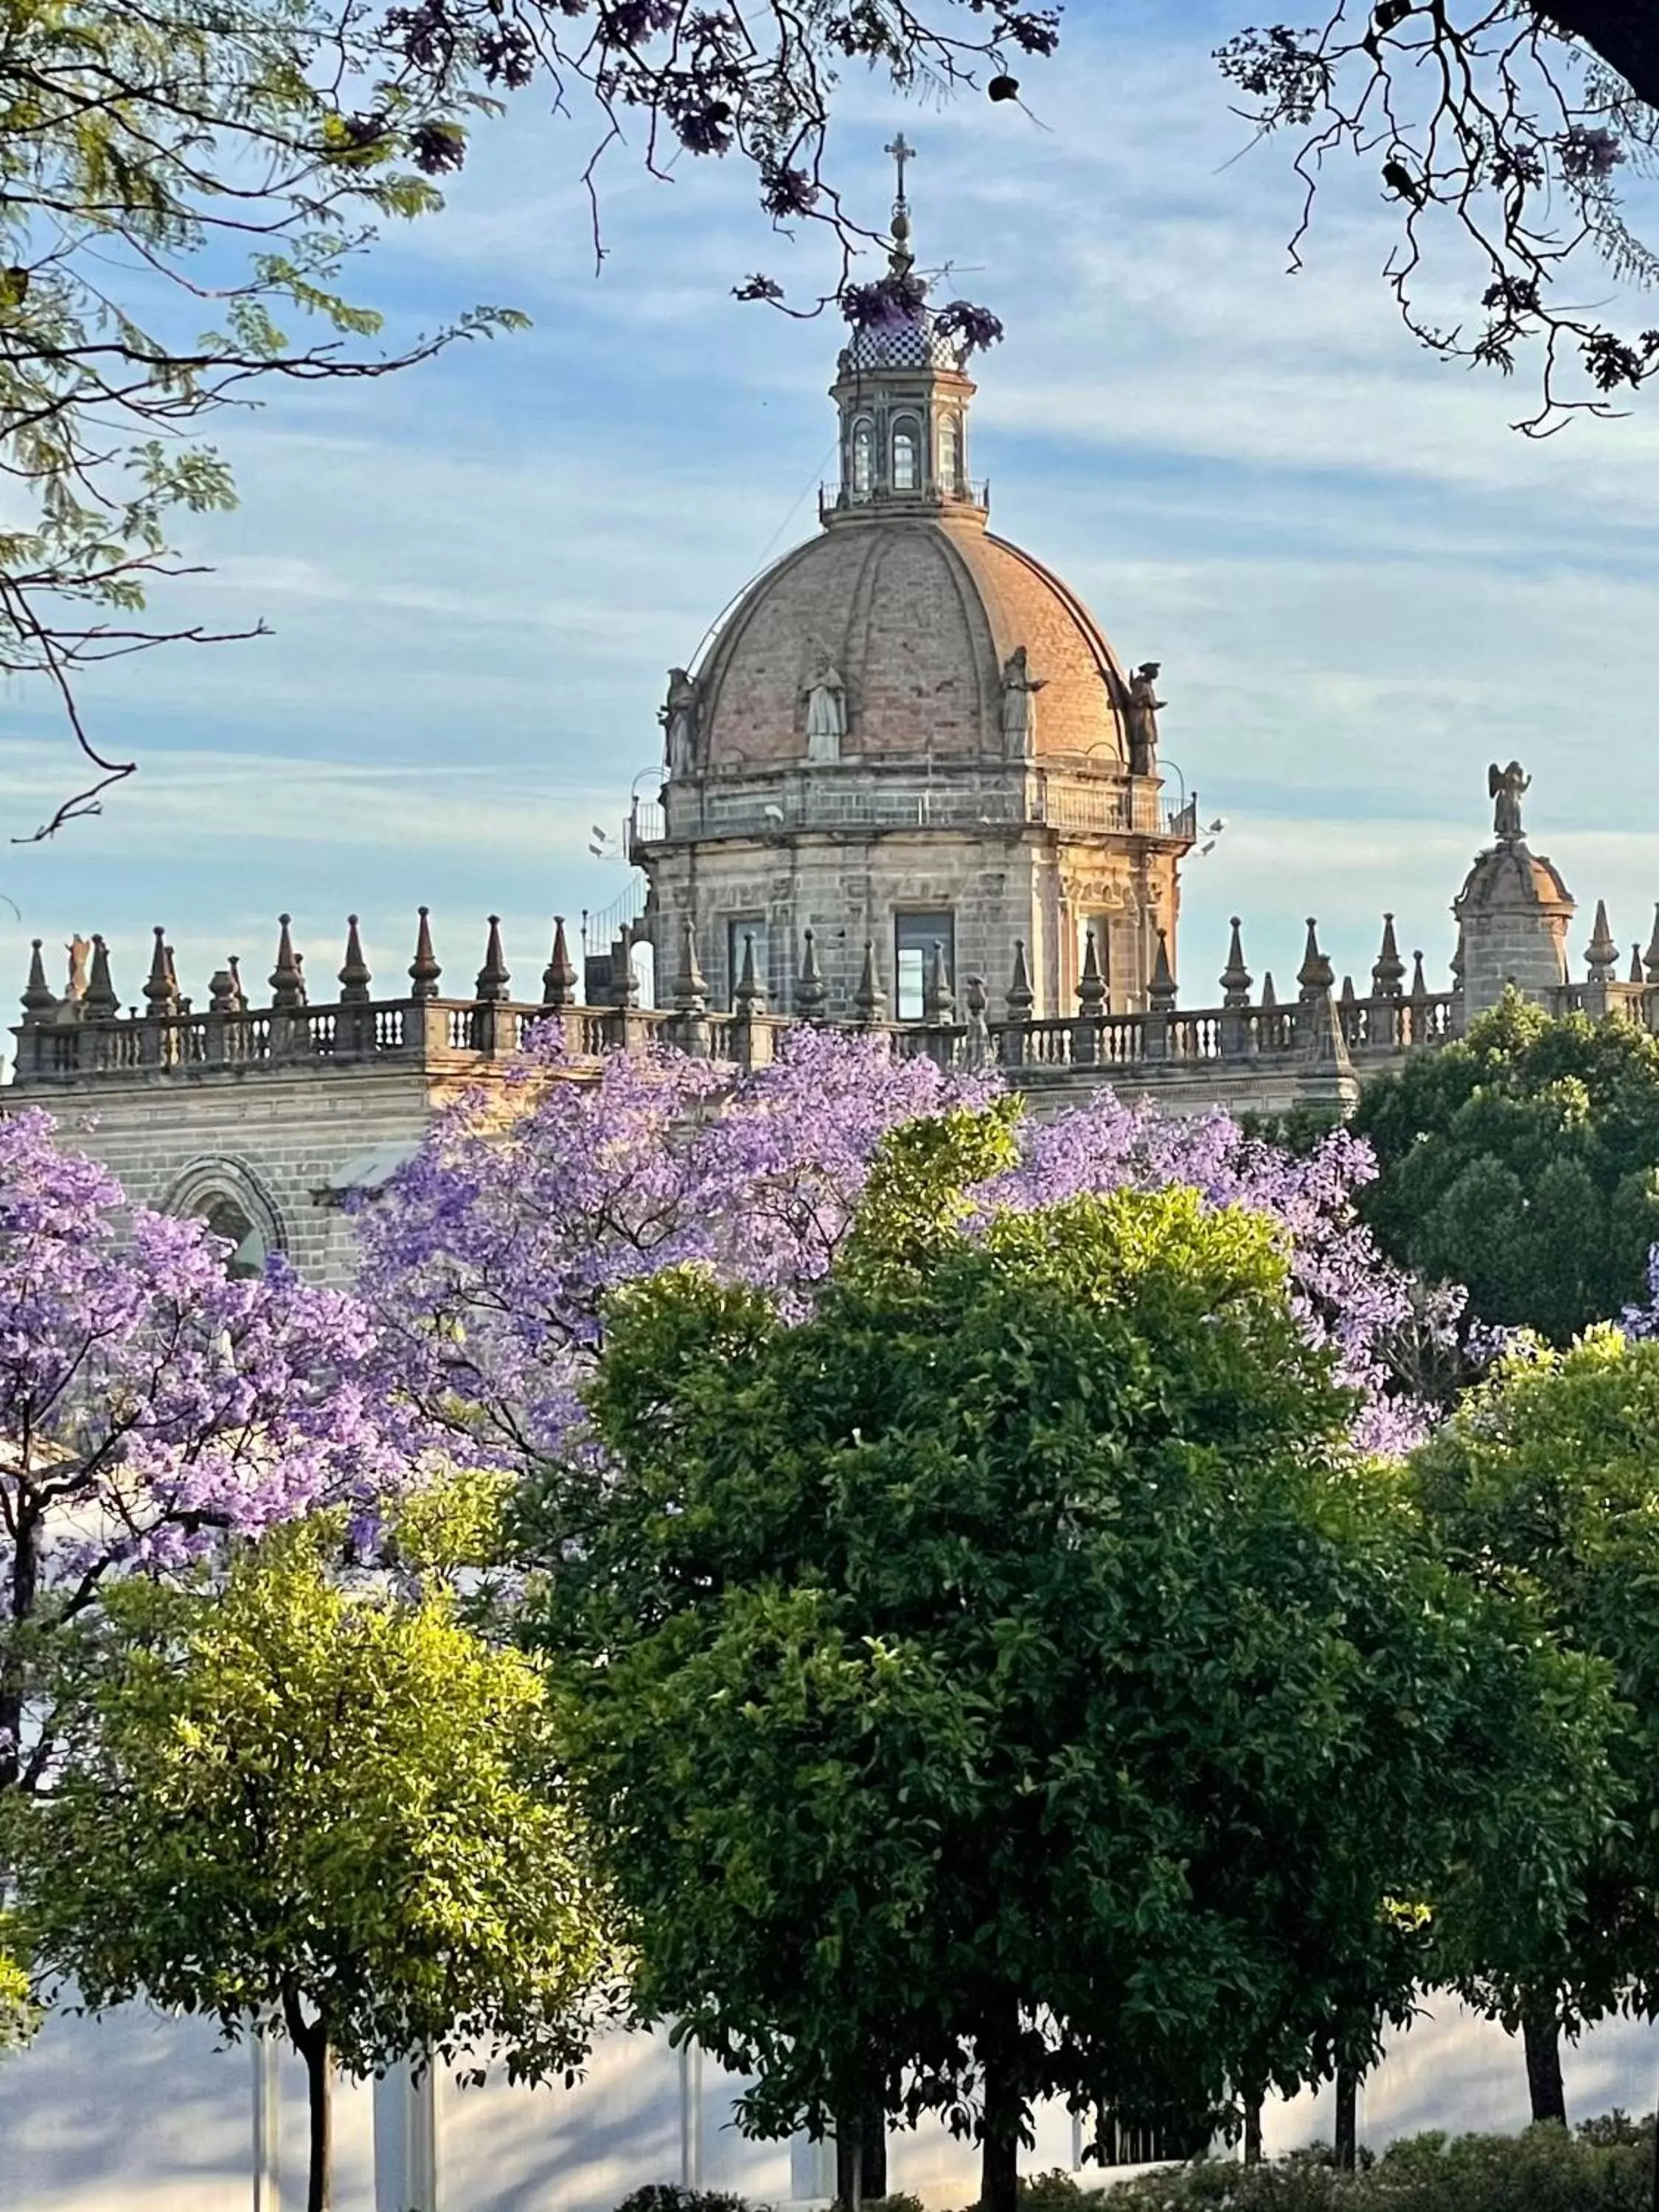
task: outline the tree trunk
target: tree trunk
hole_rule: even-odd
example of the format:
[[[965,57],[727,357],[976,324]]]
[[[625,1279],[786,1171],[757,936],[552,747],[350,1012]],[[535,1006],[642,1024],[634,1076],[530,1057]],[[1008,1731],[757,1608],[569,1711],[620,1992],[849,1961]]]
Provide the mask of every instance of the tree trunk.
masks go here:
[[[873,2097],[867,2100],[861,2113],[860,2179],[861,2201],[868,2202],[886,2197],[888,2191],[887,2168],[887,2116],[884,2098]]]
[[[1554,2121],[1565,2127],[1567,2120],[1559,2048],[1560,2029],[1553,1992],[1528,1990],[1521,2020],[1532,2118],[1534,2122]]]
[[[1251,2099],[1245,2106],[1243,2151],[1243,2163],[1248,2166],[1259,2166],[1262,2161],[1262,2106],[1261,2099]]]
[[[1018,2172],[1023,2104],[1018,2084],[1017,2064],[1013,2046],[988,2048],[981,2042],[982,2094],[981,2212],[1018,2212]]]
[[[36,1609],[40,1569],[40,1517],[24,1477],[10,1505],[15,1530],[10,1572],[4,1598],[7,1625],[14,1630],[31,1623]],[[15,1637],[0,1643],[0,1792],[15,1786],[23,1775],[23,1729],[28,1688]]]
[[[837,2118],[835,2134],[836,2156],[836,2204],[844,2212],[858,2212],[862,2200],[862,2134],[860,2116],[850,2112]]]
[[[288,2035],[307,2070],[309,2118],[307,2212],[329,2212],[331,2201],[331,2056],[327,2024],[322,2016],[307,2024],[297,1991],[286,1987],[283,1993],[283,2012]]]
[[[329,2212],[331,2198],[331,2057],[325,2038],[319,2034],[313,2047],[304,2053],[307,2076],[309,2120],[307,2212]]]
[[[852,2212],[863,2204],[887,2195],[886,2113],[883,2099],[872,2096],[855,2112],[849,2112],[837,2119],[836,2130],[836,2202]]]
[[[1358,2144],[1357,2133],[1358,2075],[1353,2068],[1340,2063],[1335,2075],[1335,2111],[1334,2136],[1334,2163],[1340,2171],[1351,2172],[1356,2169]]]

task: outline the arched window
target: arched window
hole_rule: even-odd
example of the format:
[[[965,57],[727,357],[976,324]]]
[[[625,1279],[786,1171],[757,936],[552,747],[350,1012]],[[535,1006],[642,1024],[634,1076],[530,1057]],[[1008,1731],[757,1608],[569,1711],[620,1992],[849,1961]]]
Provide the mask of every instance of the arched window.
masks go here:
[[[262,1274],[269,1258],[286,1249],[283,1225],[275,1203],[242,1163],[220,1158],[204,1158],[192,1163],[178,1178],[164,1200],[161,1210],[178,1218],[198,1219],[229,1248],[225,1255],[227,1272],[235,1278]]]
[[[854,424],[852,438],[852,490],[855,499],[868,499],[872,489],[874,472],[874,437],[872,426],[868,420],[861,420]]]
[[[956,416],[947,415],[942,421],[939,434],[939,473],[941,488],[950,495],[958,492],[961,472],[961,444],[959,426]]]
[[[892,444],[892,485],[896,491],[913,491],[919,488],[919,440],[915,424],[905,421],[894,430]]]
[[[269,1249],[262,1228],[250,1218],[238,1200],[228,1194],[206,1194],[201,1202],[198,1214],[212,1235],[223,1240],[231,1248],[226,1258],[226,1270],[234,1279],[264,1273]]]

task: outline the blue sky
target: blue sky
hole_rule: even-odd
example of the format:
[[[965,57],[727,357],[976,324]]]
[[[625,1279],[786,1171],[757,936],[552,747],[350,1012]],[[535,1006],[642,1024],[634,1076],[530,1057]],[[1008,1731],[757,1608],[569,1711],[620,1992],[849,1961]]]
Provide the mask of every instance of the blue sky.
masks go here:
[[[1518,754],[1535,776],[1528,825],[1580,900],[1579,951],[1600,894],[1624,943],[1648,936],[1659,890],[1659,781],[1651,773],[1659,546],[1659,416],[1581,426],[1539,445],[1508,428],[1529,392],[1432,361],[1400,330],[1377,276],[1394,232],[1368,174],[1334,174],[1299,276],[1285,274],[1297,195],[1281,149],[1250,150],[1208,53],[1242,14],[1115,4],[1073,10],[1058,64],[1024,72],[1030,108],[908,109],[870,85],[848,86],[833,156],[854,207],[878,223],[891,187],[880,147],[899,122],[921,152],[912,177],[921,261],[1003,316],[1009,336],[981,368],[973,465],[993,480],[994,525],[1054,566],[1087,598],[1126,660],[1162,660],[1166,751],[1229,828],[1188,876],[1179,964],[1184,1002],[1211,1003],[1234,911],[1253,967],[1288,981],[1311,912],[1340,971],[1368,969],[1385,906],[1440,970],[1451,947],[1448,902],[1489,824],[1485,764]],[[104,932],[124,998],[137,998],[150,924],[167,925],[191,994],[230,951],[263,979],[287,908],[318,983],[337,965],[346,911],[362,914],[371,963],[389,991],[410,957],[416,904],[429,903],[450,980],[467,983],[483,957],[484,915],[500,911],[519,986],[533,994],[554,911],[601,908],[623,889],[623,868],[587,857],[589,823],[617,829],[633,778],[656,762],[663,678],[764,559],[813,528],[812,493],[830,466],[834,328],[738,305],[729,288],[757,267],[811,295],[830,280],[823,242],[771,237],[737,167],[689,164],[663,185],[616,161],[603,206],[609,258],[596,281],[577,175],[586,142],[529,106],[481,134],[446,212],[385,242],[356,283],[405,333],[481,301],[523,307],[535,327],[375,385],[288,391],[216,428],[242,489],[239,512],[191,526],[184,548],[216,573],[172,589],[165,615],[226,629],[267,620],[266,640],[126,662],[87,695],[100,739],[143,763],[98,819],[5,857],[0,945],[21,989],[27,937]],[[5,700],[4,821],[32,828],[69,773],[43,697]]]

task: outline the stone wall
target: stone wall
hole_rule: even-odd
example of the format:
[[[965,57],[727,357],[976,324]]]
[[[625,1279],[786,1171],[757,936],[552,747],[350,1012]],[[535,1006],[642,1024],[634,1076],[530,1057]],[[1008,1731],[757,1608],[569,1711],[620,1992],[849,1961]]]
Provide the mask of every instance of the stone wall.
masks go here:
[[[342,1068],[266,1069],[204,1079],[156,1074],[137,1082],[88,1085],[71,1096],[29,1097],[55,1114],[66,1141],[106,1163],[136,1203],[169,1212],[206,1212],[209,1198],[221,1192],[275,1227],[275,1242],[304,1276],[325,1282],[346,1279],[352,1266],[352,1231],[345,1212],[320,1200],[358,1159],[386,1148],[414,1147],[428,1125],[438,1091],[418,1069]]]

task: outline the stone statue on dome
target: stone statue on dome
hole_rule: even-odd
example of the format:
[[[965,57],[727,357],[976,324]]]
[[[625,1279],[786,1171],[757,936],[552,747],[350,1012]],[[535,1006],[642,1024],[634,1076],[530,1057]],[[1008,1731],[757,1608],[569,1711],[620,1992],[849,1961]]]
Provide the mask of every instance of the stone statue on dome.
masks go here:
[[[670,774],[684,773],[693,767],[696,757],[701,698],[701,684],[682,667],[670,669],[667,698],[658,716],[665,731],[665,759]]]
[[[807,757],[810,762],[831,762],[840,759],[841,742],[847,730],[846,689],[843,679],[827,655],[821,656],[805,690]]]
[[[1028,649],[1022,645],[1010,653],[1001,670],[1001,729],[1006,753],[1012,757],[1030,757],[1035,750],[1036,696],[1048,680],[1030,674]]]
[[[1130,683],[1127,717],[1131,774],[1146,777],[1157,774],[1158,735],[1157,716],[1166,702],[1157,696],[1157,681],[1162,664],[1152,660],[1139,665]]]
[[[1496,837],[1504,842],[1519,841],[1523,836],[1520,801],[1531,783],[1517,761],[1511,761],[1505,769],[1492,762],[1488,768],[1489,796],[1494,800],[1494,827]]]
[[[66,1002],[77,1005],[86,998],[88,984],[88,964],[92,948],[90,940],[76,934],[65,947],[68,956],[68,977]]]

